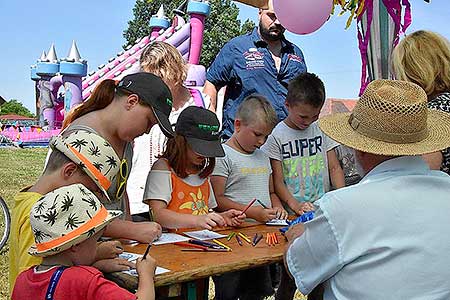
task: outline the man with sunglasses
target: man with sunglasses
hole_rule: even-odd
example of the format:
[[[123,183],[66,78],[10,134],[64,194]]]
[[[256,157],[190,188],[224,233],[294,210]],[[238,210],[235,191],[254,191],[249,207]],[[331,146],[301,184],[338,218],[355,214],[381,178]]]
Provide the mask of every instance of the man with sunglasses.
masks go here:
[[[234,118],[237,108],[247,95],[256,93],[266,96],[276,111],[279,122],[287,116],[287,110],[284,104],[287,91],[287,86],[289,81],[307,70],[302,51],[297,46],[285,39],[284,34],[285,28],[281,25],[274,12],[272,0],[269,0],[264,8],[259,9],[259,25],[250,33],[234,38],[224,46],[208,70],[204,92],[211,97],[211,110],[215,111],[217,107],[217,91],[223,87],[227,87],[223,104],[223,129],[222,136],[224,140],[230,138],[234,130]]]

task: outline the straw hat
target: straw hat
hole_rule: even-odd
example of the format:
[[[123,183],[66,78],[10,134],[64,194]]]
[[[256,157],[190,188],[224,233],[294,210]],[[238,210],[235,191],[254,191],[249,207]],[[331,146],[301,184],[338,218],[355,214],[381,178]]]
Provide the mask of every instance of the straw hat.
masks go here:
[[[98,232],[114,219],[123,213],[120,211],[107,210],[93,193],[82,184],[73,184],[73,185],[61,187],[45,195],[32,206],[30,213],[30,223],[35,239],[35,243],[29,250],[29,254],[36,256],[47,256],[54,255],[82,242]]]
[[[62,135],[55,136],[51,139],[49,144],[52,149],[56,149],[60,151],[72,161],[82,167],[83,171],[91,178],[104,193],[109,200],[109,197],[107,191],[111,185],[111,183],[119,170],[120,159],[108,141],[97,134],[83,130],[77,130],[63,137]]]
[[[395,156],[410,155],[418,155],[438,151],[450,146],[450,114],[427,109],[427,96],[423,89],[416,84],[403,81],[385,80],[375,80],[369,84],[354,109],[352,113],[335,114],[321,118],[318,123],[322,131],[333,139],[342,144],[361,151],[381,155]]]

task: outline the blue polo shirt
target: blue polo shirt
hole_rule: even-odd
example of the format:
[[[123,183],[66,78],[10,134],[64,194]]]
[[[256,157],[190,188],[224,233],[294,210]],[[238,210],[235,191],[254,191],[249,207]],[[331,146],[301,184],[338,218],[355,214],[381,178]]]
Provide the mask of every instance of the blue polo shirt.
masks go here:
[[[279,121],[283,120],[287,115],[287,110],[284,103],[287,92],[288,81],[307,70],[302,51],[295,45],[283,38],[282,43],[280,71],[276,69],[275,63],[265,41],[261,40],[257,27],[252,32],[232,39],[223,47],[210,67],[207,74],[207,80],[213,84],[218,89],[227,85],[224,102],[223,113],[223,138],[230,138],[234,130],[234,118],[237,108],[246,96],[256,93],[263,95],[271,102],[277,114]]]

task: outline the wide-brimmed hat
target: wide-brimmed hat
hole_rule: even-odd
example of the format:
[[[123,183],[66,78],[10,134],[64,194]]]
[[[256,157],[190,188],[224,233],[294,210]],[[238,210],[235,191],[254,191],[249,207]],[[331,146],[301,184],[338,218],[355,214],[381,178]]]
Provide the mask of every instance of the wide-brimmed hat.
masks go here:
[[[219,121],[215,113],[201,107],[191,106],[183,110],[179,116],[175,128],[175,133],[185,137],[192,150],[205,157],[223,157],[225,154],[221,144],[219,131],[220,125]]]
[[[124,76],[117,85],[117,88],[130,92],[139,96],[141,100],[148,104],[152,108],[157,119],[162,132],[168,137],[172,137],[174,133],[169,119],[169,115],[172,110],[172,96],[168,87],[161,78],[151,73],[145,72],[141,72]]]
[[[429,110],[427,106],[427,96],[424,90],[416,84],[404,81],[386,80],[375,80],[369,84],[351,113],[334,114],[319,119],[319,125],[322,131],[336,141],[352,148],[369,153],[392,156],[411,155],[417,155],[429,153],[444,149],[450,146],[450,114],[441,111]]]
[[[61,187],[45,195],[32,206],[30,213],[30,223],[35,239],[35,243],[29,250],[29,254],[36,256],[48,256],[53,255],[68,249],[72,246],[80,243],[97,233],[114,219],[121,215],[122,211],[115,211],[107,210],[93,193],[82,184],[73,184],[73,185]]]
[[[107,191],[111,185],[112,180],[114,179],[119,170],[120,159],[113,148],[107,140],[97,134],[83,130],[78,130],[69,133],[65,136],[60,135],[52,137],[49,144],[51,148],[60,151],[72,161],[80,166],[83,170],[97,185],[104,193],[109,198]]]

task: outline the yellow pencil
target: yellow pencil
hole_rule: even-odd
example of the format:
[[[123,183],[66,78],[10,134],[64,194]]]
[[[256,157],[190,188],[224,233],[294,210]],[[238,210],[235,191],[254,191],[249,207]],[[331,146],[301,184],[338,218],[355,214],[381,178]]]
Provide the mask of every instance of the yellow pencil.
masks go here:
[[[213,242],[227,249],[228,251],[232,251],[232,249],[228,246],[219,241],[215,239],[213,239]]]
[[[245,235],[240,232],[237,234],[244,239],[244,240],[250,244],[251,244],[251,242],[249,238]]]

